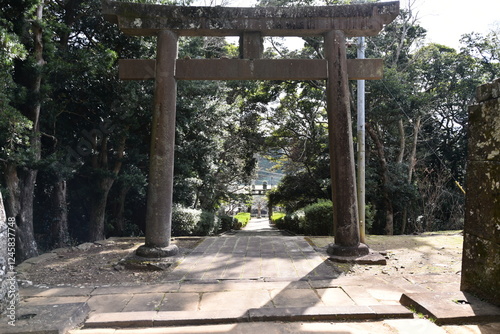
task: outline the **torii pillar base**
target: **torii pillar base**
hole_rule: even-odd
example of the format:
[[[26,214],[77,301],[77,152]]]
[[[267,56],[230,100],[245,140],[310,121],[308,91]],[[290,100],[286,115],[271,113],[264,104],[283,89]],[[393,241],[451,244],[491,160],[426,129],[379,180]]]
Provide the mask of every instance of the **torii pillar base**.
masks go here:
[[[136,255],[141,257],[148,258],[161,258],[174,256],[178,254],[179,250],[177,246],[175,245],[170,245],[166,247],[149,247],[145,245],[141,245],[136,251]]]
[[[368,255],[370,252],[369,248],[366,244],[360,243],[356,246],[344,246],[336,244],[330,244],[327,249],[327,253],[333,256],[350,257],[358,257]]]

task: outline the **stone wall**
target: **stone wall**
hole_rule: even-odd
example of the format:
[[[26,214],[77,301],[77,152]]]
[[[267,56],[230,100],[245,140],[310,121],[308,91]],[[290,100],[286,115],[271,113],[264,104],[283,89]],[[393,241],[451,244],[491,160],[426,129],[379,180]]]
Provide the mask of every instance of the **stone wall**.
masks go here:
[[[471,293],[496,305],[500,305],[500,78],[493,82],[478,87],[476,94],[478,104],[469,106],[468,150],[466,196],[466,210],[465,219],[461,290]]]

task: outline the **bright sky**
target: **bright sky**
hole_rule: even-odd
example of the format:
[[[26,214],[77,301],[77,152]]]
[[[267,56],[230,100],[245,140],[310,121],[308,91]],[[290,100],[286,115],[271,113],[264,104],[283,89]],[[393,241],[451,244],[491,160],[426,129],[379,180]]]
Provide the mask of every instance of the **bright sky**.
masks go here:
[[[484,34],[489,32],[495,24],[500,25],[500,0],[400,0],[401,8],[408,8],[408,2],[414,3],[413,10],[419,14],[421,26],[427,30],[428,42],[440,43],[458,49],[460,36],[467,33],[476,32]]]

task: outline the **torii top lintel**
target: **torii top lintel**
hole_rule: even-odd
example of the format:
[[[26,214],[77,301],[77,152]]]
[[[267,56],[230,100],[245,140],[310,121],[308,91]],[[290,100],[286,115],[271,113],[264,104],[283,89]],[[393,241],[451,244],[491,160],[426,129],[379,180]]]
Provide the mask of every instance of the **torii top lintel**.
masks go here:
[[[373,36],[379,33],[384,26],[394,20],[399,13],[399,1],[350,5],[297,7],[254,7],[250,8],[230,7],[207,7],[173,6],[117,2],[104,0],[102,4],[102,12],[108,21],[118,24],[119,28],[126,34],[140,36],[155,35],[161,30],[171,30],[182,36],[238,36],[245,32],[259,32],[264,36],[318,36],[332,30],[342,30],[347,37],[362,36]]]

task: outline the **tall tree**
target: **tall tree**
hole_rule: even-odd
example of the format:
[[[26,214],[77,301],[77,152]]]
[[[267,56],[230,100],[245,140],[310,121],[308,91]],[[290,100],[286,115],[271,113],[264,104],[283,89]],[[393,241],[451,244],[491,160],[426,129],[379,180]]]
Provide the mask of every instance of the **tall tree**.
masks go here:
[[[44,61],[44,1],[27,1],[2,1],[2,17],[3,31],[16,36],[27,52],[27,56],[23,59],[17,58],[14,62],[13,78],[14,86],[17,96],[11,100],[11,105],[20,112],[25,120],[22,124],[29,122],[29,130],[26,134],[27,140],[22,148],[22,154],[17,157],[10,156],[3,160],[2,169],[4,183],[7,189],[6,204],[7,215],[16,218],[16,261],[22,261],[38,254],[38,249],[34,234],[33,217],[33,201],[38,169],[37,165],[41,158],[40,123],[43,94],[42,87]]]

